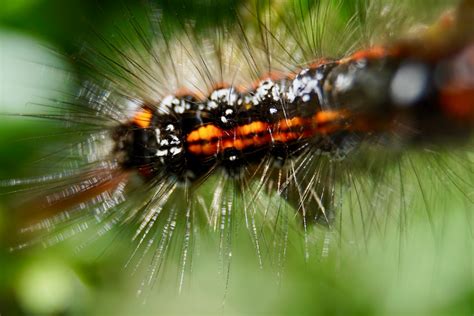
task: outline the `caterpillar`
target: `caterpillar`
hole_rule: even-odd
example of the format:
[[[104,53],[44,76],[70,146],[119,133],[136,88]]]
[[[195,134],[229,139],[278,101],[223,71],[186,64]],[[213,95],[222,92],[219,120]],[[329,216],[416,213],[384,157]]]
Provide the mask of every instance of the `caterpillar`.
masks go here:
[[[403,262],[403,245],[412,241],[409,225],[418,215],[427,224],[435,245],[443,244],[444,216],[435,215],[436,206],[448,208],[446,200],[457,200],[470,222],[473,181],[472,156],[469,150],[474,116],[474,46],[472,36],[474,10],[472,1],[432,1],[429,6],[424,2],[378,0],[368,1],[260,1],[229,5],[231,14],[215,17],[215,24],[172,12],[177,21],[170,21],[166,10],[152,2],[133,12],[128,7],[109,33],[94,33],[71,58],[81,71],[74,94],[45,104],[47,113],[25,115],[63,124],[68,140],[59,142],[58,147],[46,161],[52,171],[36,178],[4,180],[2,186],[31,196],[18,210],[27,242],[18,244],[20,249],[38,244],[49,246],[85,235],[78,248],[83,248],[107,233],[127,230],[134,245],[124,265],[135,273],[144,273],[138,293],[175,278],[180,293],[192,276],[196,251],[214,245],[206,254],[217,252],[217,269],[224,277],[224,294],[231,290],[232,271],[242,243],[251,245],[254,270],[274,268],[282,279],[289,269],[284,267],[297,256],[310,267],[308,274],[317,281],[317,270],[336,263],[345,267],[343,254],[367,253],[374,243],[397,243],[397,261]],[[426,16],[411,17],[413,8],[423,8]],[[436,197],[438,188],[449,192],[449,198]],[[421,210],[410,214],[409,208]]]

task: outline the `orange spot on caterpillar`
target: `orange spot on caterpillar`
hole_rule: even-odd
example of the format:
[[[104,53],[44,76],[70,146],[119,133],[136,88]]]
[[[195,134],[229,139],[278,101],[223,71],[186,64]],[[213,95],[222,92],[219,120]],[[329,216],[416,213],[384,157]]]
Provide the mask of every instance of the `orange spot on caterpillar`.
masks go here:
[[[278,122],[279,129],[280,131],[284,131],[292,128],[299,127],[303,126],[305,122],[303,118],[299,117],[293,117],[295,118],[288,119],[284,119]]]
[[[273,135],[273,140],[275,141],[279,141],[284,143],[295,140],[301,138],[302,134],[293,132],[280,132],[282,133],[277,133]]]
[[[214,155],[218,153],[218,144],[216,143],[207,143],[201,146],[201,148],[202,154],[208,156]]]
[[[199,130],[194,130],[188,134],[186,139],[188,143],[196,142],[200,140]]]
[[[381,46],[376,46],[367,50],[363,50],[355,53],[352,55],[352,59],[357,60],[367,58],[371,59],[372,58],[381,58],[387,55],[388,53],[387,49]]]
[[[200,135],[202,140],[206,140],[208,141],[214,138],[217,138],[222,137],[223,134],[221,129],[215,126],[215,125],[210,124],[208,125],[207,125],[203,128],[200,129]]]
[[[311,69],[316,69],[320,66],[331,62],[331,60],[323,58],[320,58],[315,60],[310,64],[309,64],[308,68]]]
[[[226,139],[222,140],[222,148],[224,149],[233,148],[234,146],[234,140],[232,139]]]
[[[235,140],[234,141],[234,146],[237,150],[241,150],[245,148],[246,146],[245,142],[241,139],[237,139]]]
[[[186,139],[188,143],[190,143],[200,141],[210,141],[213,139],[218,138],[223,136],[223,133],[221,129],[212,124],[207,124],[209,125],[205,125],[201,126],[197,129],[189,133]]]
[[[147,128],[150,126],[152,117],[153,117],[153,114],[151,110],[146,108],[144,108],[137,112],[132,120],[134,124],[135,124],[142,128]]]
[[[225,89],[230,88],[231,86],[231,85],[225,82],[218,82],[214,84],[213,85],[210,92],[211,93],[216,90]]]
[[[287,140],[286,133],[275,133],[273,136],[273,140],[276,141],[283,142],[284,144]]]
[[[441,105],[446,113],[451,116],[462,121],[474,123],[474,89],[457,89],[448,87],[442,90],[441,95]]]
[[[340,120],[346,118],[348,116],[346,111],[322,111],[317,113],[316,113],[313,118],[314,122],[318,124],[323,124],[337,120]]]
[[[457,120],[471,124],[474,123],[474,82],[473,78],[474,74],[474,43],[471,43],[454,57],[451,63],[453,71],[447,82],[440,88],[440,103],[443,110],[447,115],[452,117]]]
[[[355,52],[354,54],[346,58],[344,58],[338,61],[339,64],[342,64],[362,59],[376,59],[385,57],[389,55],[396,55],[398,50],[394,48],[390,49],[386,47],[380,46],[374,46],[372,48]]]
[[[197,144],[193,144],[188,146],[188,151],[193,154],[197,155],[201,155],[202,151],[201,145]]]
[[[256,121],[236,128],[236,135],[241,136],[246,136],[252,134],[256,134],[264,132],[268,130],[269,125],[266,123],[260,121]]]

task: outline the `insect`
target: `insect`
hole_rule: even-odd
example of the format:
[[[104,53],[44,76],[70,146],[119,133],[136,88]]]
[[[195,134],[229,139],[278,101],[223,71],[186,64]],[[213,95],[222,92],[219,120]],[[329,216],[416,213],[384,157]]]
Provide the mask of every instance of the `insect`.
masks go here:
[[[474,42],[471,34],[474,9],[471,1],[461,1],[458,9],[446,12],[446,4],[433,5],[428,27],[412,30],[410,18],[402,19],[406,4],[387,1],[357,1],[354,6],[343,1],[293,1],[278,3],[260,1],[234,8],[230,20],[215,28],[200,27],[195,19],[184,20],[172,36],[161,11],[151,4],[152,13],[143,22],[133,13],[127,13],[129,29],[116,25],[113,39],[96,33],[96,44],[86,45],[75,59],[85,74],[72,98],[57,101],[50,112],[39,117],[66,123],[66,130],[76,133],[54,157],[59,157],[55,172],[37,178],[8,180],[2,183],[11,188],[40,189],[40,194],[25,204],[41,210],[40,219],[25,214],[28,224],[23,232],[44,232],[19,247],[40,243],[51,245],[94,227],[86,244],[116,227],[132,227],[134,248],[126,265],[137,268],[148,260],[148,272],[142,288],[152,285],[161,275],[175,243],[179,244],[177,252],[179,288],[183,287],[185,272],[190,270],[195,244],[206,230],[214,236],[223,267],[230,266],[237,231],[244,226],[255,250],[258,266],[270,261],[283,269],[291,232],[297,231],[307,261],[314,251],[325,257],[333,245],[357,238],[345,235],[362,236],[363,244],[395,222],[401,236],[407,218],[408,191],[424,191],[419,174],[421,165],[410,153],[424,150],[440,171],[449,164],[440,152],[458,143],[462,157],[474,123]],[[466,160],[454,169],[445,170],[440,177],[467,188],[472,182],[472,168]],[[416,181],[403,181],[406,170],[414,170]],[[349,7],[353,9],[340,21],[334,16]],[[436,229],[430,210],[426,206],[428,222]],[[390,203],[399,211],[392,222]]]

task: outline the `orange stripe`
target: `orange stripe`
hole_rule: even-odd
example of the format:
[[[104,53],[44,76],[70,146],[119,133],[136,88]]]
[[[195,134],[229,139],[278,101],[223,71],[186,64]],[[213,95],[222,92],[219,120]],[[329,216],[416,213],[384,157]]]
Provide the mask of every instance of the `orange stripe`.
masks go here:
[[[215,125],[211,124],[200,126],[188,134],[187,139],[189,152],[195,155],[211,156],[218,154],[220,150],[234,148],[238,150],[242,150],[249,147],[262,147],[274,141],[288,142],[311,137],[317,134],[328,134],[347,129],[340,121],[349,118],[347,111],[322,111],[309,118],[296,117],[289,119],[283,119],[271,125],[265,122],[257,121],[242,125],[229,130],[223,130]]]

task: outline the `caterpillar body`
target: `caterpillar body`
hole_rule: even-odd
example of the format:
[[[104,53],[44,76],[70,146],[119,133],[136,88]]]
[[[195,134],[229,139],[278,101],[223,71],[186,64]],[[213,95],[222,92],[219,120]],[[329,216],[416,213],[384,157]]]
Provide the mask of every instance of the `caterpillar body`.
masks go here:
[[[38,209],[41,217],[21,213],[27,225],[23,232],[41,233],[17,248],[39,244],[52,245],[95,227],[95,231],[85,244],[119,227],[131,227],[135,247],[126,265],[139,269],[148,258],[147,275],[140,291],[166,275],[165,267],[174,244],[178,244],[176,268],[181,291],[197,243],[207,231],[215,233],[222,266],[230,268],[237,231],[243,227],[248,233],[260,268],[269,260],[283,270],[291,237],[295,232],[302,244],[304,259],[326,257],[333,244],[351,244],[360,239],[367,246],[372,233],[379,237],[392,223],[400,240],[407,224],[406,205],[410,203],[408,191],[421,191],[424,202],[428,204],[420,177],[425,162],[417,163],[413,155],[427,155],[443,176],[430,176],[458,188],[470,209],[471,203],[473,171],[468,151],[474,120],[474,43],[473,32],[474,4],[470,1],[434,2],[426,22],[430,26],[411,29],[413,19],[401,19],[408,4],[389,1],[298,1],[259,1],[236,7],[223,26],[199,29],[197,20],[181,21],[175,34],[167,29],[162,12],[150,3],[143,23],[131,12],[126,13],[129,28],[115,26],[113,39],[97,33],[98,45],[84,45],[75,60],[85,75],[72,99],[56,100],[53,112],[37,116],[67,123],[66,128],[80,134],[79,140],[71,138],[70,150],[55,167],[60,171],[36,178],[8,180],[1,183],[6,187],[41,192],[21,207],[27,210]],[[426,219],[434,232],[439,228],[426,204]],[[350,7],[354,11],[341,21],[332,16]],[[403,169],[414,170],[416,180],[405,182]],[[450,159],[440,154],[444,150],[456,152]]]

